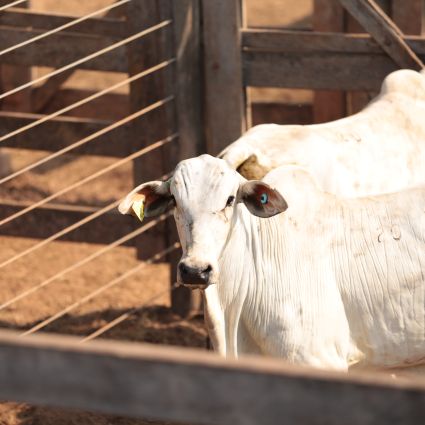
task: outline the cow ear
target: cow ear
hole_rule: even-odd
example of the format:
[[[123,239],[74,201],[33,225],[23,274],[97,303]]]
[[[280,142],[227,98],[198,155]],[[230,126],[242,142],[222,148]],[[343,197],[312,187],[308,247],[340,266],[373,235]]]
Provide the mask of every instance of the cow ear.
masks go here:
[[[123,199],[118,208],[121,214],[130,214],[138,217],[141,222],[145,216],[148,217],[156,216],[166,211],[167,209],[172,203],[173,198],[169,190],[169,182],[153,181],[142,184],[134,189]]]
[[[238,191],[238,202],[243,202],[250,212],[254,215],[264,218],[268,218],[285,211],[288,207],[288,206],[285,200],[279,192],[263,182],[254,180],[255,181],[247,181],[241,185]]]

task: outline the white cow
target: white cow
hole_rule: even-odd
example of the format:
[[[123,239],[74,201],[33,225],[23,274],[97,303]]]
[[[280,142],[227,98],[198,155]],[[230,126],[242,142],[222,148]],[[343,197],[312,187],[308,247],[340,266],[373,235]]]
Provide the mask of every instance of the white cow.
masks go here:
[[[282,357],[290,362],[318,367],[346,370],[351,367],[395,368],[425,364],[425,187],[376,197],[344,200],[321,191],[307,172],[295,166],[283,166],[268,174],[263,181],[247,181],[224,161],[207,155],[179,162],[172,178],[166,182],[153,181],[141,185],[131,192],[120,205],[121,213],[130,213],[134,202],[144,200],[146,217],[159,214],[172,204],[183,252],[179,267],[179,281],[188,286],[204,289],[206,321],[214,347],[221,355],[230,356],[253,353]]]
[[[409,70],[399,70],[388,75],[382,85],[381,93],[362,111],[352,116],[329,123],[314,125],[281,125],[269,124],[256,126],[224,150],[219,156],[227,161],[234,169],[238,169],[249,179],[261,178],[270,170],[284,164],[297,164],[304,167],[316,177],[322,189],[346,197],[354,197],[400,190],[410,185],[425,182],[425,74]]]

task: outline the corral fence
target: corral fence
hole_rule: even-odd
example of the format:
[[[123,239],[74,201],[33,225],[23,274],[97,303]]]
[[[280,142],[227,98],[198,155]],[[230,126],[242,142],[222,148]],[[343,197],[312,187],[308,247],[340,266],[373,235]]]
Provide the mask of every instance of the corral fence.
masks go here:
[[[420,37],[423,4],[420,0],[379,2],[382,8],[370,0],[316,0],[312,31],[249,28],[243,2],[232,0],[121,0],[83,18],[22,10],[22,1],[0,2],[0,65],[3,74],[0,119],[0,147],[49,151],[49,156],[0,178],[1,185],[30,170],[69,153],[116,158],[112,164],[32,203],[8,202],[1,205],[0,234],[38,238],[41,242],[0,263],[1,268],[57,239],[103,244],[96,252],[0,304],[1,310],[119,245],[134,245],[143,262],[21,334],[0,331],[0,398],[147,418],[195,423],[228,424],[323,423],[329,424],[422,423],[425,416],[425,383],[391,379],[382,375],[349,376],[294,368],[272,359],[244,359],[237,362],[220,359],[209,353],[109,342],[82,343],[97,337],[138,311],[134,308],[82,339],[42,335],[26,337],[140,270],[147,263],[165,259],[175,268],[179,243],[169,213],[136,228],[133,220],[116,214],[117,201],[99,209],[54,203],[56,198],[126,163],[133,163],[134,182],[167,178],[179,160],[206,151],[214,155],[251,125],[250,87],[302,88],[316,90],[312,110],[316,122],[332,119],[361,108],[379,87],[385,75],[398,68],[420,69],[425,55],[425,39]],[[51,113],[48,107],[54,95],[77,69],[125,73],[127,78],[105,90],[91,94]],[[121,115],[115,121],[63,116],[68,111],[99,100],[102,96],[105,104],[122,106]],[[173,309],[184,316],[196,304],[190,293],[171,284]],[[29,66],[51,67],[50,71],[26,83]],[[127,83],[131,90],[122,98],[113,97],[113,90]],[[370,33],[353,34],[362,31],[343,7]],[[15,104],[27,104],[27,111],[13,110]],[[95,14],[113,11],[117,12],[101,18]]]
[[[166,178],[180,159],[198,154],[201,150],[199,107],[193,100],[192,94],[200,80],[199,63],[193,62],[192,51],[199,49],[190,33],[190,25],[199,24],[196,16],[191,16],[190,2],[172,2],[164,0],[121,0],[80,18],[56,14],[49,14],[22,9],[23,2],[4,2],[0,14],[0,61],[3,79],[2,108],[0,112],[0,143],[2,148],[50,151],[51,155],[0,178],[0,184],[5,184],[37,167],[46,166],[68,154],[79,155],[93,155],[116,158],[116,162],[36,202],[1,202],[0,234],[43,239],[41,243],[1,264],[1,268],[57,239],[99,244],[137,246],[138,258],[145,260],[173,245],[176,239],[173,223],[164,216],[142,231],[135,230],[135,220],[122,218],[116,211],[118,201],[101,208],[55,203],[56,199],[79,187],[89,184],[125,163],[133,163],[134,182]],[[124,74],[128,77],[99,92],[86,93],[75,102],[49,113],[49,105],[67,80],[79,69]],[[69,111],[91,106],[95,108],[112,110],[119,119],[112,121],[103,119],[65,116]],[[190,308],[190,298],[185,288],[176,288],[171,292],[173,309],[184,316]],[[47,74],[31,79],[29,67],[53,67]],[[171,252],[161,258],[174,264],[178,254]],[[113,91],[129,85],[128,94],[117,96]],[[113,17],[98,17],[101,13],[114,12]],[[60,91],[72,99],[79,95]]]
[[[425,382],[396,380],[379,374],[347,375],[288,366],[277,360],[254,357],[237,360],[225,360],[211,353],[177,348],[131,344],[121,342],[99,341],[79,346],[79,341],[69,337],[42,335],[19,339],[2,331],[0,338],[0,398],[65,407],[69,407],[142,418],[149,418],[184,423],[224,425],[251,425],[299,424],[354,425],[391,424],[418,425],[423,423],[425,412]]]
[[[315,122],[329,121],[360,110],[377,92],[385,76],[398,68],[422,69],[425,56],[425,43],[421,34],[424,6],[421,0],[398,1],[394,0],[373,1],[361,0],[315,0],[314,5],[313,30],[261,29],[247,27],[246,11],[234,2],[206,2],[203,6],[206,102],[207,146],[215,153],[237,138],[250,125],[249,96],[248,87],[274,87],[315,90],[313,113]]]

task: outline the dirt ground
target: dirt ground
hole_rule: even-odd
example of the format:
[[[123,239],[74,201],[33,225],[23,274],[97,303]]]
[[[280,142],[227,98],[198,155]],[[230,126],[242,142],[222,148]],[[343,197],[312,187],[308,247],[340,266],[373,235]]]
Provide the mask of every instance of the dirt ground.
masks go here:
[[[183,320],[171,312],[169,292],[170,273],[168,263],[148,265],[138,273],[106,291],[50,324],[43,331],[86,336],[130,309],[148,304],[142,311],[106,333],[103,337],[107,338],[206,348],[206,335],[201,316]],[[26,330],[75,302],[138,264],[133,247],[118,247],[80,268],[54,281],[36,292],[4,309],[0,308],[0,327],[19,330]],[[101,245],[55,241],[11,264],[0,269],[0,304],[43,281],[58,272],[101,249]],[[0,187],[0,200],[37,201],[67,185],[108,165],[115,160],[98,157],[81,157],[56,167],[31,172]],[[70,412],[57,409],[35,407],[20,403],[2,403],[0,407],[0,424],[16,425],[31,424],[120,424],[124,425],[143,424],[147,422],[80,412]],[[131,164],[122,167],[93,183],[83,187],[58,200],[62,203],[96,206],[103,206],[121,197],[131,187]],[[33,239],[12,237],[0,237],[0,263],[12,257],[39,242]],[[45,154],[15,150],[12,157],[12,169],[17,169]],[[164,294],[153,302],[148,301],[160,292]]]
[[[0,308],[0,327],[19,330],[28,329],[83,297],[138,264],[134,248],[118,247],[86,265],[58,279],[27,297],[5,308]],[[46,327],[43,331],[85,336],[132,308],[144,305],[156,294],[167,289],[170,281],[169,268],[166,263],[147,266],[138,273],[70,312]],[[107,338],[205,348],[207,336],[201,317],[197,316],[183,320],[171,312],[169,293],[150,303],[140,312],[101,336]],[[15,296],[100,249],[100,245],[65,242],[52,242],[41,249],[7,266],[0,269],[0,305]],[[18,201],[35,202],[111,164],[115,160],[101,157],[80,157],[39,168],[0,186],[0,201]],[[110,424],[129,425],[154,423],[96,414],[32,406],[22,403],[2,402],[0,406],[0,425],[105,425]],[[131,165],[126,165],[54,201],[59,203],[102,207],[122,197],[132,186]],[[261,1],[247,0],[249,26],[276,26],[295,25],[308,26],[312,0],[265,0]],[[113,0],[92,0],[85,2],[74,0],[59,2],[55,0],[31,0],[33,10],[84,15],[113,2]],[[99,90],[121,80],[124,75],[78,71],[65,83],[65,88]],[[0,237],[0,263],[6,260],[39,242],[30,238]],[[6,150],[11,155],[10,171],[14,171],[45,156],[46,152],[15,150]],[[288,101],[292,95],[286,91],[262,89],[252,92],[253,100],[279,98]],[[35,69],[32,77],[47,73],[50,69]],[[307,91],[299,91],[298,95],[304,100],[312,95]],[[125,86],[119,93],[126,93]]]

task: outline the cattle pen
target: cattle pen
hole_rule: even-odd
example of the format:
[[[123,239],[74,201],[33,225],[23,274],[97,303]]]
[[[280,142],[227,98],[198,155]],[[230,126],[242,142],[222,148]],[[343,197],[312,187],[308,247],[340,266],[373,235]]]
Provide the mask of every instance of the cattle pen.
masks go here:
[[[261,358],[225,359],[192,347],[206,348],[206,333],[201,324],[198,295],[176,285],[175,276],[180,247],[171,213],[164,214],[139,226],[133,218],[120,216],[116,210],[122,196],[135,184],[154,179],[167,180],[178,161],[206,152],[215,155],[255,123],[271,121],[300,124],[333,120],[358,111],[374,96],[386,75],[399,68],[421,69],[425,60],[425,39],[422,26],[425,5],[422,0],[302,0],[310,18],[288,26],[278,23],[271,27],[254,21],[255,2],[247,0],[98,0],[57,11],[48,0],[0,1],[0,283],[0,400],[128,417],[138,419],[193,424],[264,424],[289,423],[322,424],[422,424],[425,419],[425,380],[395,379],[380,373],[342,374],[295,367],[275,359]],[[271,88],[290,97],[290,102],[269,101],[263,92]],[[141,344],[140,341],[186,346],[190,348]],[[165,318],[156,303],[169,304]],[[285,0],[280,11],[296,3]],[[125,323],[131,323],[121,333],[117,330]]]

